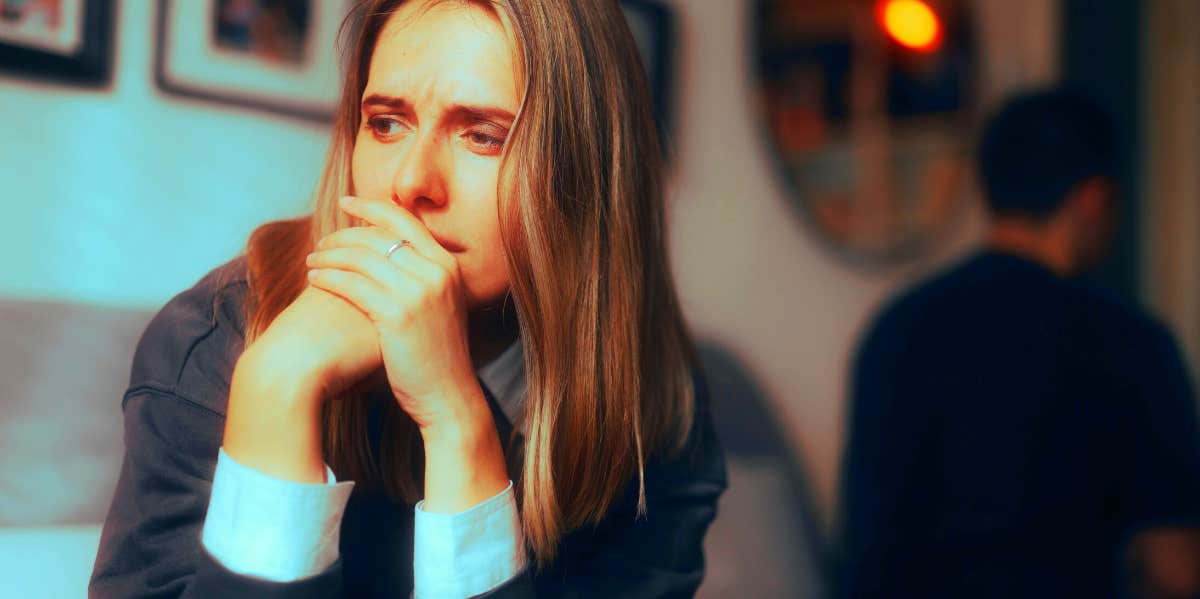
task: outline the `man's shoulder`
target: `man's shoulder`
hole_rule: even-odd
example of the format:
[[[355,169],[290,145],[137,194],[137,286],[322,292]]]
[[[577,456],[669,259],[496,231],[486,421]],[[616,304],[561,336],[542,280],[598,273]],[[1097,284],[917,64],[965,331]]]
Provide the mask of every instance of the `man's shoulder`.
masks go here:
[[[1135,301],[1097,284],[1086,280],[1075,280],[1070,282],[1069,287],[1079,309],[1085,310],[1092,319],[1102,318],[1123,326],[1150,329],[1162,327],[1160,322]]]
[[[1177,351],[1175,336],[1163,321],[1158,318],[1136,301],[1093,283],[1078,280],[1070,285],[1075,299],[1074,308],[1081,318],[1078,323],[1079,328],[1090,332],[1094,336],[1099,336],[1100,342],[1112,352],[1116,361],[1151,356],[1162,357],[1164,352],[1171,353]]]
[[[244,346],[245,326],[245,303],[248,292],[245,257],[239,256],[207,273],[195,285],[170,299],[146,327],[135,351],[126,398],[137,393],[153,393],[177,396],[218,414],[224,414],[233,367]]]
[[[971,296],[987,292],[982,289],[990,282],[980,276],[976,257],[968,257],[939,268],[909,284],[886,300],[879,308],[870,324],[868,332],[915,326],[921,320],[930,315],[938,317],[947,315],[947,308],[956,308],[972,301]]]

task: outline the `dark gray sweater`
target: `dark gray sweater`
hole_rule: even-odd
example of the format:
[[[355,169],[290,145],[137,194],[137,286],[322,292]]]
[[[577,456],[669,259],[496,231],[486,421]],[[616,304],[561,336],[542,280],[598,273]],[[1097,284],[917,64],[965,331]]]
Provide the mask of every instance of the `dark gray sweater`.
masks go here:
[[[126,450],[116,492],[106,520],[89,589],[89,597],[289,598],[310,597],[408,597],[412,592],[413,506],[355,489],[342,518],[339,561],[318,576],[289,583],[268,582],[230,572],[212,558],[200,541],[223,430],[232,369],[244,345],[242,307],[247,292],[243,258],[218,268],[167,304],[144,331],[133,361],[130,383],[122,401]],[[712,427],[704,379],[696,373],[697,415],[686,449],[671,458],[651,460],[646,470],[648,517],[635,519],[637,485],[629,484],[598,527],[575,530],[562,540],[556,562],[541,570],[530,569],[487,595],[494,597],[684,597],[693,595],[703,576],[702,541],[727,482],[723,456]],[[501,439],[508,439],[512,428],[485,385]],[[371,444],[378,446],[378,426],[372,426]]]

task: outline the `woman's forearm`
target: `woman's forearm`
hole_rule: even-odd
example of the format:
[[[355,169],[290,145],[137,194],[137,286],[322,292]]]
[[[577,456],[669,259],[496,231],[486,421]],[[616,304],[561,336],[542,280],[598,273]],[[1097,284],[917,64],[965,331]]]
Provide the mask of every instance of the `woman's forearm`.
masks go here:
[[[223,444],[225,452],[238,463],[272,477],[296,482],[317,483],[325,481],[325,464],[322,451],[322,438],[320,426],[320,387],[313,379],[295,374],[285,375],[286,369],[272,369],[265,354],[248,349],[239,360],[232,377]]]
[[[481,390],[477,386],[466,392],[472,395],[459,405],[469,406],[467,412],[449,422],[430,426],[421,430],[425,451],[425,495],[422,509],[428,512],[448,514],[462,512],[498,494],[508,486],[509,480],[501,443],[489,408]]]
[[[276,478],[298,482],[325,482],[325,470],[320,423],[320,385],[317,378],[297,374],[307,371],[294,362],[273,365],[272,361],[287,360],[279,352],[257,351],[252,345],[239,359],[232,378],[223,445],[225,452],[240,464]],[[421,429],[426,457],[424,510],[435,513],[457,513],[479,504],[502,491],[509,482],[502,446],[482,390],[468,385],[462,397],[444,403],[463,407],[461,411]]]

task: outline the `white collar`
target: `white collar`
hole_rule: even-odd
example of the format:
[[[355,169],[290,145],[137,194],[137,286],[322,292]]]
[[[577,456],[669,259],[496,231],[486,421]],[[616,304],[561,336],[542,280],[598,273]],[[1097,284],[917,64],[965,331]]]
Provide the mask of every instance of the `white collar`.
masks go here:
[[[526,377],[521,339],[518,338],[498,356],[476,370],[477,375],[492,394],[502,412],[515,427],[519,421],[526,391]]]

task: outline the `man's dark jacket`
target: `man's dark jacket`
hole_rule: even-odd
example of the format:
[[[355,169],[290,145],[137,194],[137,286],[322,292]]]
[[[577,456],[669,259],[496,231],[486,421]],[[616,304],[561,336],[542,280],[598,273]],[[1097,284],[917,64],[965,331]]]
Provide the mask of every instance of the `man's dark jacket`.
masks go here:
[[[1034,262],[1002,253],[984,252],[902,294],[882,311],[865,336],[855,363],[843,486],[841,597],[845,599],[1053,597],[1098,599],[1119,596],[1124,548],[1130,536],[1150,526],[1200,524],[1200,444],[1194,395],[1182,357],[1168,331],[1134,306],[1083,282],[1062,279]]]

